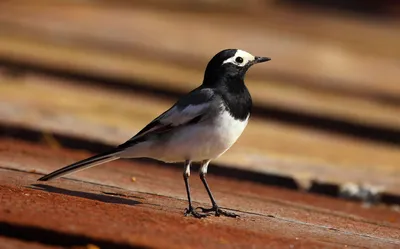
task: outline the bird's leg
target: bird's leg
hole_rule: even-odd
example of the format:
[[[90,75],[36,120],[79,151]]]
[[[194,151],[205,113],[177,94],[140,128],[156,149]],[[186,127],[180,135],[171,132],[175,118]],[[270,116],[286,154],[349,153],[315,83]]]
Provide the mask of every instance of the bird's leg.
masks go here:
[[[185,161],[183,176],[186,188],[187,195],[188,197],[188,201],[189,205],[187,209],[185,209],[185,216],[192,215],[197,218],[201,218],[209,216],[207,214],[203,214],[199,213],[193,208],[191,198],[189,183],[191,161],[186,160],[188,161]]]
[[[215,200],[206,180],[206,176],[208,167],[210,160],[206,160],[202,162],[202,165],[199,173],[201,181],[202,181],[206,189],[212,204],[212,208],[207,209],[202,207],[198,207],[197,209],[199,209],[204,213],[215,212],[216,217],[221,215],[229,217],[233,217],[235,218],[240,216],[234,213],[225,211],[221,209],[220,209]]]

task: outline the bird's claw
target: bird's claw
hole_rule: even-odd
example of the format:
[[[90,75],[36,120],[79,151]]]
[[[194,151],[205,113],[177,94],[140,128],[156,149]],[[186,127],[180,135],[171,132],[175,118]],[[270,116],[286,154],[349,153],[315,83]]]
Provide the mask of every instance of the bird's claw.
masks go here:
[[[198,207],[195,209],[200,209],[202,213],[204,213],[209,215],[211,215],[207,213],[214,212],[215,212],[215,216],[223,216],[235,218],[240,217],[240,216],[232,212],[225,211],[221,209],[217,206],[213,206],[215,207],[209,208]]]
[[[191,215],[196,218],[200,218],[198,219],[204,218],[208,216],[210,216],[210,214],[204,213],[200,213],[196,211],[194,211],[196,210],[192,208],[194,207],[188,207],[190,208],[186,208],[184,214],[185,216],[189,216]]]

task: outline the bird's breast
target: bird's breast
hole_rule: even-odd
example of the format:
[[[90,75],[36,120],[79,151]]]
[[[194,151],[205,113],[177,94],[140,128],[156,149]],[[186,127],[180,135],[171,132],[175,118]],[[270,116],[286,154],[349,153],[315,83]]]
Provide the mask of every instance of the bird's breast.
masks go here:
[[[243,120],[235,119],[228,111],[224,111],[219,117],[216,121],[215,130],[216,128],[216,133],[215,135],[217,139],[221,145],[229,147],[233,145],[240,136],[244,130],[247,125],[249,117],[249,114],[245,120]]]
[[[248,116],[245,120],[241,120],[235,119],[228,111],[224,111],[211,123],[203,127],[200,132],[198,132],[195,139],[191,141],[192,143],[191,149],[187,151],[189,158],[195,161],[210,159],[214,159],[218,157],[228,150],[238,139],[243,132],[248,122]]]

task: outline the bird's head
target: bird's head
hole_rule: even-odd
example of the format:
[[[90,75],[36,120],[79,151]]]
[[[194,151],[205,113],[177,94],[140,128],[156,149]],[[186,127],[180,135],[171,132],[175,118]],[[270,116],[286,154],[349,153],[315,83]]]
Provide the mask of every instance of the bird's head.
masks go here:
[[[266,57],[253,56],[253,55],[245,51],[237,49],[226,49],[216,54],[210,61],[207,66],[205,73],[205,77],[204,81],[214,81],[225,77],[229,78],[233,77],[237,77],[243,79],[248,69],[253,65],[259,63],[265,62],[270,60],[270,58]]]

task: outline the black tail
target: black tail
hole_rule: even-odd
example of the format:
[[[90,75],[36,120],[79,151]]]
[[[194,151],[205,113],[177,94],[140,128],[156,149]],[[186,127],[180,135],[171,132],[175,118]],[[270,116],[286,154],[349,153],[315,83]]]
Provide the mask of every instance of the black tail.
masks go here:
[[[102,164],[108,162],[118,159],[119,159],[119,150],[115,150],[110,152],[99,154],[89,158],[80,161],[57,170],[53,172],[38,179],[38,181],[46,181],[60,177],[69,174]]]

